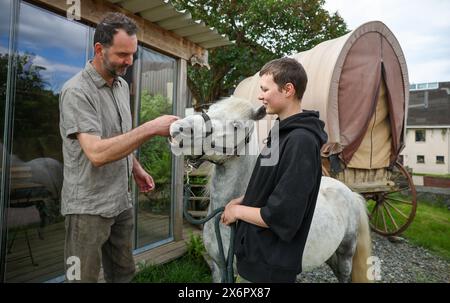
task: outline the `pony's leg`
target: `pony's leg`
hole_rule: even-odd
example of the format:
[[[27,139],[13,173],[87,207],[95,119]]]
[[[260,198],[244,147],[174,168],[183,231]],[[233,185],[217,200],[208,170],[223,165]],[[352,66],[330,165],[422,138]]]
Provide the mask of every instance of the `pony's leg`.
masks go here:
[[[326,262],[330,267],[340,283],[347,283],[351,282],[352,263],[352,259],[356,249],[356,238],[353,237],[349,240],[345,240],[342,242],[333,256]]]
[[[337,256],[335,252],[326,262],[326,263],[331,269],[336,277],[340,276],[339,275],[338,264]]]
[[[221,283],[221,272],[219,267],[215,261],[212,261],[211,264],[212,282],[215,283]]]

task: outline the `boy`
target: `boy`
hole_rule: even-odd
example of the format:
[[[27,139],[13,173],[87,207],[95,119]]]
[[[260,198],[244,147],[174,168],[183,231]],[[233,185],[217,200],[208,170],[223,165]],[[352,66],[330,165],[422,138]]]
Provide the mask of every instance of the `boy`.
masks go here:
[[[323,128],[325,124],[320,120],[318,112],[302,110],[301,102],[307,83],[307,75],[301,64],[294,59],[288,58],[280,58],[267,63],[260,72],[260,85],[262,91],[259,98],[263,103],[268,114],[278,114],[279,138],[278,146],[270,146],[275,134],[269,134],[267,147],[278,149],[279,158],[277,164],[270,166],[262,166],[266,152],[262,152],[259,156],[244,196],[230,201],[227,205],[222,216],[222,222],[228,225],[238,220],[235,241],[235,253],[237,260],[238,280],[254,282],[295,282],[296,275],[302,271],[302,256],[313,215],[322,175],[320,148],[328,140]]]

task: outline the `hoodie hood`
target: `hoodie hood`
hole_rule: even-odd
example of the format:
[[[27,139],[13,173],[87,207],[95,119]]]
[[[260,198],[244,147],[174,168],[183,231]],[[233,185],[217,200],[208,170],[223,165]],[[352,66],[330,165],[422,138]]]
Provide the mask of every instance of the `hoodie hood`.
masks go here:
[[[321,146],[327,142],[328,137],[324,129],[325,123],[319,119],[319,112],[317,111],[303,110],[302,112],[291,116],[281,121],[278,119],[280,136],[284,134],[288,133],[293,130],[300,128],[305,129],[311,132],[316,136],[319,141]],[[268,143],[270,142],[271,135],[269,132]]]

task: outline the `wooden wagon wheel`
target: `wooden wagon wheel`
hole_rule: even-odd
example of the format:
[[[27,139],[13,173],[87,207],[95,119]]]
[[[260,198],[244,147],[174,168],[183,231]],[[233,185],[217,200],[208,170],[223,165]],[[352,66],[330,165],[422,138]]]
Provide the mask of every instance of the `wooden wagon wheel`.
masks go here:
[[[398,235],[405,231],[407,227],[411,224],[415,216],[417,204],[416,197],[416,190],[410,175],[400,163],[396,162],[393,168],[390,180],[395,184],[391,191],[385,192],[365,194],[368,201],[369,215],[371,228],[376,232],[382,235],[389,236],[393,236]]]

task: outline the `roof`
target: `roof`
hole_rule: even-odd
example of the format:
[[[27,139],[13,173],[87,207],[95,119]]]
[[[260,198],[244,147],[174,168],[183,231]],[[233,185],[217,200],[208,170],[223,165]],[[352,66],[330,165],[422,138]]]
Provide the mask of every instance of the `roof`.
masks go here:
[[[206,49],[232,44],[226,35],[219,34],[216,29],[210,27],[200,20],[194,20],[191,14],[185,10],[179,11],[167,0],[107,0],[110,2],[120,6],[125,9],[169,31],[171,31],[180,36]]]
[[[446,126],[450,125],[450,82],[439,82],[437,88],[431,89],[426,89],[418,91],[410,90],[410,100],[409,104],[407,126]]]

